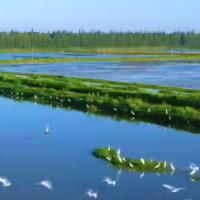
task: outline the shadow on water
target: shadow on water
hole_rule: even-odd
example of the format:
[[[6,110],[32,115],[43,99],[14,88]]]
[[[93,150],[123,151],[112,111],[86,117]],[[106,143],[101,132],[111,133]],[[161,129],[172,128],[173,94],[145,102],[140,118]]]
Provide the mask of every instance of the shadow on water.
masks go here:
[[[115,187],[107,185],[101,181],[106,175],[115,180],[118,171],[106,165],[106,163],[93,157],[91,153],[95,148],[105,146],[110,143],[113,148],[121,148],[123,155],[133,157],[152,158],[156,160],[167,160],[167,162],[173,162],[176,167],[187,167],[191,161],[199,165],[199,157],[200,149],[198,148],[200,140],[199,135],[190,134],[189,132],[179,132],[173,129],[169,129],[165,130],[161,127],[155,125],[143,123],[136,124],[123,121],[113,121],[112,119],[83,113],[62,108],[52,109],[51,107],[43,105],[35,105],[30,102],[22,102],[0,97],[0,108],[1,112],[0,119],[1,130],[0,139],[0,149],[1,163],[0,167],[1,175],[8,177],[12,182],[11,188],[4,188],[0,186],[0,194],[3,199],[19,199],[23,200],[28,199],[48,199],[53,200],[58,199],[62,200],[67,199],[89,199],[84,194],[88,188],[98,191],[98,199],[137,199],[146,200],[153,199],[172,200],[189,198],[198,199],[199,193],[199,184],[191,181],[185,176],[177,174],[170,176],[166,174],[160,175],[160,177],[155,174],[147,173],[140,179],[140,173],[128,172],[124,169],[119,176]],[[179,187],[186,187],[189,189],[178,193],[171,193],[161,186],[163,183],[170,184]],[[35,187],[35,184],[42,180],[47,179],[52,181],[54,189],[51,191],[42,187]],[[47,123],[49,125],[51,134],[47,137],[45,131]],[[39,139],[29,139],[31,138],[41,138]]]

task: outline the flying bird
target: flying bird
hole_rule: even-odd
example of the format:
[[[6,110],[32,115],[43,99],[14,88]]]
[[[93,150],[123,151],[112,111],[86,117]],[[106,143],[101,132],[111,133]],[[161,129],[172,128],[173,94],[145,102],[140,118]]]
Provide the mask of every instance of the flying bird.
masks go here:
[[[167,188],[167,189],[171,191],[169,192],[175,193],[181,191],[179,190],[184,190],[187,188],[177,188],[173,186],[171,186],[167,184],[163,184],[163,187]]]
[[[52,183],[48,180],[44,181],[41,182],[37,184],[40,185],[41,185],[51,190],[53,189],[53,187]]]
[[[84,193],[90,197],[98,198],[97,197],[97,192],[92,191],[94,190],[88,189],[86,193]]]
[[[0,182],[3,183],[3,187],[7,187],[11,185],[11,183],[6,177],[0,176]]]
[[[103,180],[103,182],[105,182],[109,185],[111,185],[115,186],[116,185],[116,181],[114,181],[110,178],[109,177],[105,177]]]

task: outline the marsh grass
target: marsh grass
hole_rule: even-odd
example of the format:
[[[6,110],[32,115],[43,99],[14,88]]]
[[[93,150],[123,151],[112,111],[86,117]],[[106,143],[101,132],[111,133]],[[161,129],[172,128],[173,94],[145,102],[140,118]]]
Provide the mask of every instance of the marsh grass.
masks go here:
[[[164,168],[164,161],[152,161],[152,163],[150,159],[144,159],[145,161],[145,165],[143,165],[139,158],[135,158],[135,159],[127,157],[124,159],[126,160],[121,163],[119,160],[117,156],[117,150],[111,148],[109,152],[108,148],[103,147],[101,148],[95,149],[92,153],[95,157],[100,158],[106,161],[110,164],[116,168],[121,169],[125,168],[131,171],[147,172],[162,173],[167,172],[171,172],[171,169],[168,167]],[[160,162],[160,167],[158,168],[154,168],[159,164]],[[134,166],[132,167],[130,167],[129,163],[130,163]],[[110,161],[107,160],[107,157],[110,158]]]
[[[57,76],[37,74],[0,72],[0,95],[15,99],[22,99],[21,93],[23,93],[23,100],[31,101],[43,104],[47,104],[58,105],[62,107],[71,107],[85,112],[100,113],[105,115],[116,116],[130,121],[133,117],[139,120],[148,121],[163,125],[171,125],[171,127],[177,127],[183,130],[189,130],[193,132],[200,132],[200,91],[198,90],[186,89],[174,87],[167,87],[167,92],[161,92],[161,93],[149,91],[144,89],[144,86],[151,88],[155,87],[155,85],[140,84],[130,83],[106,81],[95,79],[89,79],[89,81],[99,83],[98,85],[87,85],[88,79],[78,78],[69,78],[61,76]],[[161,85],[156,87],[163,89]],[[37,95],[36,99],[33,97]],[[166,108],[168,112],[166,115]],[[135,113],[134,116],[131,111]]]

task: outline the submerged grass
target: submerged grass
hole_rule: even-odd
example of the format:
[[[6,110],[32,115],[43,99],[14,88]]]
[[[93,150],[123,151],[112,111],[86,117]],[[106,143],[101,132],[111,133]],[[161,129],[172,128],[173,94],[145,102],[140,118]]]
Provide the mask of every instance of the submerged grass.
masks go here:
[[[93,151],[92,153],[95,157],[100,158],[107,161],[108,162],[113,166],[116,168],[122,169],[124,168],[128,169],[132,171],[147,172],[162,173],[166,172],[170,172],[173,171],[169,168],[171,167],[164,167],[164,161],[152,161],[144,158],[145,164],[142,163],[140,159],[137,158],[133,159],[128,157],[126,158],[121,157],[122,161],[121,163],[119,160],[117,154],[117,150],[110,148],[110,151],[108,148],[104,147],[101,148],[98,148]],[[159,165],[160,163],[160,167],[154,168]]]
[[[43,74],[14,73],[4,72],[0,72],[0,94],[10,98],[27,100],[45,104],[60,105],[64,107],[70,107],[87,112],[100,113],[105,115],[116,116],[122,119],[131,120],[136,119],[168,126],[179,128],[182,130],[188,130],[192,132],[200,132],[200,90],[187,89],[174,87],[166,87],[163,91],[163,86],[159,86],[144,84],[119,82],[113,81],[107,81],[95,79],[79,78],[71,78],[60,76],[55,76]],[[154,92],[146,90],[147,87],[151,89],[156,87],[162,92]],[[88,82],[96,83],[98,84],[88,84]]]

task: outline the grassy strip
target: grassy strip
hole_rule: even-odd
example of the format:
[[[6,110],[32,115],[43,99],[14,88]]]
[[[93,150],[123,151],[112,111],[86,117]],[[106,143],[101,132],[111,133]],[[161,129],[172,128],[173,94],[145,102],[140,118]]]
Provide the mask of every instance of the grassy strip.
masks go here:
[[[23,98],[24,100],[35,101],[39,103],[51,104],[56,105],[60,104],[65,107],[73,107],[76,109],[92,112],[96,112],[108,115],[131,120],[134,117],[139,120],[148,121],[155,123],[174,126],[182,129],[183,130],[189,130],[195,132],[200,132],[200,124],[199,98],[198,94],[186,94],[182,92],[170,94],[166,93],[155,93],[147,91],[139,87],[128,87],[122,90],[120,85],[119,90],[115,84],[88,85],[87,81],[79,80],[72,78],[68,78],[60,76],[26,74],[8,73],[0,72],[0,93],[4,96],[12,98]],[[35,95],[38,97],[35,99]]]
[[[167,172],[171,172],[171,169],[168,167],[165,168],[164,165],[164,161],[153,161],[145,159],[144,158],[145,164],[142,163],[140,159],[125,158],[125,160],[123,160],[123,156],[122,158],[121,156],[122,162],[119,161],[117,154],[117,150],[110,148],[110,151],[108,148],[102,147],[104,148],[99,148],[94,150],[92,153],[95,157],[100,158],[107,161],[111,164],[116,168],[121,169],[125,168],[130,170],[132,171],[147,172],[162,173]],[[155,167],[160,163],[160,167],[156,168]],[[130,165],[130,164],[134,166],[132,168]],[[110,161],[108,159],[109,157]]]
[[[176,56],[168,56],[150,57],[106,57],[82,58],[40,58],[36,58],[32,59],[28,58],[18,60],[12,59],[6,59],[0,60],[0,64],[4,64],[19,63],[17,64],[24,63],[46,63],[65,62],[88,62],[107,61],[117,61],[115,62],[128,61],[142,62],[151,61],[169,61],[184,60],[188,61],[189,60],[200,60],[200,55],[178,55]]]

